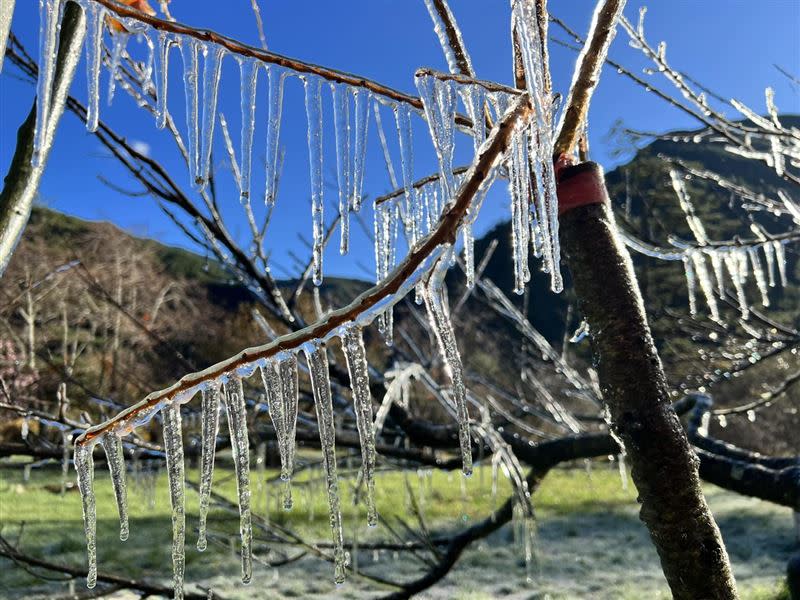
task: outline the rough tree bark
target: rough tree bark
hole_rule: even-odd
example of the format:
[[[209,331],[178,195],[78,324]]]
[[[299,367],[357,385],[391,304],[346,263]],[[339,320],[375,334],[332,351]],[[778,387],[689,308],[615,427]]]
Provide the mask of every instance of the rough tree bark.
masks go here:
[[[631,260],[618,235],[613,215],[608,204],[602,170],[592,162],[563,169],[559,178],[561,242],[572,275],[579,306],[588,324],[603,397],[610,415],[612,429],[622,442],[629,458],[641,505],[640,516],[648,528],[673,596],[678,599],[734,599],[737,593],[727,554],[719,531],[702,493],[698,471],[699,460],[692,450],[683,428],[669,401],[665,374],[652,338]]]

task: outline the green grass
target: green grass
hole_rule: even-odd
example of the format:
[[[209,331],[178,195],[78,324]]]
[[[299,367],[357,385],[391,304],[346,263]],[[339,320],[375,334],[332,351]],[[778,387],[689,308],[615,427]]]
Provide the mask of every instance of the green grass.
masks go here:
[[[79,494],[73,488],[60,496],[60,473],[34,471],[26,484],[20,471],[0,470],[0,528],[3,536],[29,554],[77,566],[85,566],[85,546]],[[170,575],[171,517],[165,473],[158,476],[150,495],[134,478],[129,477],[130,539],[121,543],[116,506],[107,472],[98,469],[95,483],[98,521],[98,570],[138,578],[147,578],[168,583]],[[628,527],[637,532],[635,491],[633,484],[623,490],[618,472],[603,465],[588,472],[581,470],[553,470],[533,496],[540,527],[557,529],[556,538],[572,538],[581,547],[587,519],[603,523],[604,535]],[[423,478],[415,474],[379,473],[376,483],[378,512],[392,524],[396,516],[415,526],[408,489],[413,491],[430,529],[437,531],[458,528],[485,517],[492,510],[491,471],[480,467],[471,478],[463,481],[460,473],[435,472]],[[327,504],[321,472],[316,469],[299,472],[294,485],[294,509],[286,512],[281,507],[281,483],[277,481],[265,486],[259,481],[277,476],[276,471],[252,472],[253,510],[263,516],[265,504],[269,504],[269,518],[302,534],[308,540],[327,541],[329,537]],[[187,538],[186,543],[187,581],[234,581],[239,574],[238,560],[226,540],[238,532],[238,514],[215,507],[209,515],[210,547],[202,554],[195,549],[198,506],[197,494],[187,486]],[[353,505],[353,472],[345,473],[341,480],[342,504],[346,540],[352,540],[353,528],[358,527],[360,540],[387,536],[384,527],[368,530],[363,505]],[[54,590],[8,562],[0,561],[0,591],[0,597],[23,597],[34,585],[41,594]],[[778,584],[742,588],[742,597],[754,600],[778,600],[788,597]],[[231,500],[237,498],[232,470],[216,469],[213,490]],[[454,590],[454,597],[475,600],[491,597],[478,587]],[[625,578],[619,597],[640,598],[635,579]],[[501,475],[496,502],[498,507],[508,496],[511,486]],[[464,557],[464,569],[483,568],[480,555]],[[313,583],[292,581],[298,596],[305,596]],[[187,470],[187,479],[197,481],[197,471]],[[586,549],[587,556],[575,560],[593,561],[590,550]],[[713,499],[716,488],[709,490]],[[282,585],[291,585],[285,578]]]

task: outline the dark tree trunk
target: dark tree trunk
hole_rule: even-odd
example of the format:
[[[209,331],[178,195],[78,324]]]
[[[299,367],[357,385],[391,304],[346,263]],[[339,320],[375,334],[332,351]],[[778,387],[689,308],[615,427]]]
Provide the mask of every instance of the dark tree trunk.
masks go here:
[[[698,469],[699,460],[691,448],[683,428],[669,401],[667,384],[662,365],[653,341],[630,258],[619,237],[608,202],[601,169],[591,162],[562,170],[559,180],[561,243],[572,275],[579,306],[588,323],[603,396],[611,418],[612,429],[625,446],[641,504],[640,517],[648,528],[659,555],[664,573],[675,599],[736,599],[737,593],[728,558],[721,536],[701,490]]]

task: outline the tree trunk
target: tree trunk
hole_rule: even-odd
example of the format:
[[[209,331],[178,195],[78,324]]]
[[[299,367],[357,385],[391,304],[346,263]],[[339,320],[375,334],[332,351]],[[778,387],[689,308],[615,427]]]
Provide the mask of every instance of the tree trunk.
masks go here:
[[[661,560],[662,568],[674,597],[688,600],[737,598],[737,593],[727,554],[719,531],[702,493],[698,471],[699,460],[692,450],[679,420],[669,401],[665,374],[653,341],[630,258],[619,237],[608,201],[601,169],[592,162],[565,168],[560,174],[558,189],[562,246],[572,275],[579,306],[588,323],[603,397],[610,415],[612,429],[625,446],[641,504],[640,517],[648,528]]]

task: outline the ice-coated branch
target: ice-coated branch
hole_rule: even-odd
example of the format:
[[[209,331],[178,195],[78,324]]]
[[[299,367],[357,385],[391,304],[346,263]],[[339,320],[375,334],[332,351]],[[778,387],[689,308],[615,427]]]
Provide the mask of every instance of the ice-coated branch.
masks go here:
[[[173,386],[153,393],[123,413],[88,431],[75,441],[77,445],[87,444],[109,431],[128,431],[144,415],[156,410],[165,402],[239,368],[274,356],[281,352],[296,350],[306,343],[330,337],[341,327],[357,320],[366,313],[387,307],[400,299],[397,294],[407,292],[408,281],[420,268],[429,269],[435,261],[430,260],[445,246],[454,242],[459,227],[475,195],[507,148],[516,127],[531,117],[531,107],[526,94],[517,99],[494,129],[479,155],[466,174],[454,202],[443,215],[435,229],[412,250],[406,258],[384,281],[365,292],[348,305],[331,313],[325,319],[296,332],[283,336],[268,344],[248,349],[203,371],[186,375]]]
[[[70,2],[65,10],[60,43],[51,49],[56,65],[45,96],[41,91],[28,116],[19,128],[16,147],[0,196],[0,278],[5,271],[28,220],[53,140],[68,97],[68,91],[80,59],[80,52],[86,32],[86,20],[78,6]],[[2,39],[0,61],[5,55],[6,36],[0,31]],[[0,11],[4,15],[7,9],[5,1]],[[39,110],[46,105],[47,111]]]
[[[617,21],[627,0],[600,0],[597,5],[586,42],[577,62],[565,109],[562,115],[554,148],[555,155],[568,154],[574,149],[587,115],[592,95],[599,81],[600,72],[607,56],[609,46],[615,35]]]
[[[161,32],[190,37],[200,42],[207,42],[215,44],[240,57],[249,58],[311,76],[316,76],[330,82],[343,84],[365,89],[396,102],[408,105],[419,111],[423,110],[422,101],[418,98],[404,93],[364,77],[309,63],[258,48],[253,47],[213,31],[196,28],[176,22],[164,20],[110,0],[87,0],[101,5],[121,18],[131,19],[148,25]],[[462,126],[471,127],[471,120],[461,115],[456,115],[456,123]]]
[[[463,40],[461,32],[446,0],[425,0],[426,6],[433,22],[435,31],[445,54],[448,64],[451,73],[474,77],[475,73]]]

